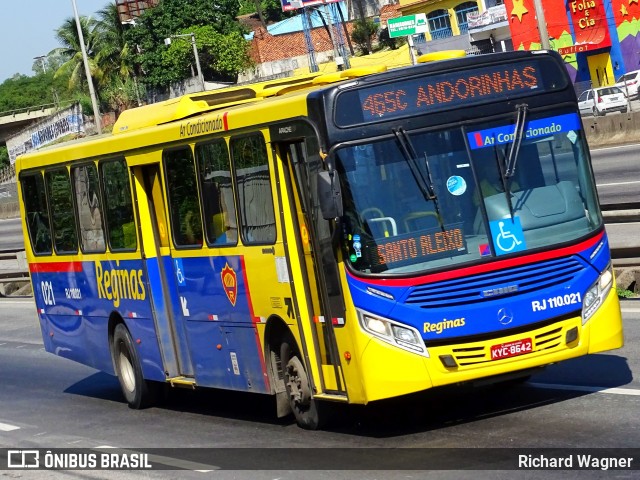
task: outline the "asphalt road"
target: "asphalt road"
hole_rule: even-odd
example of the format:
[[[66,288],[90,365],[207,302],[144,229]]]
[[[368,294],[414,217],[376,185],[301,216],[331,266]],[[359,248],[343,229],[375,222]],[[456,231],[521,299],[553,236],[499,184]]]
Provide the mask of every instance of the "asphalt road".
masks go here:
[[[396,479],[419,478],[471,479],[534,478],[605,478],[602,471],[490,471],[492,459],[475,464],[479,471],[422,471],[406,470],[378,471],[375,467],[382,459],[373,459],[368,470],[334,471],[329,463],[319,470],[299,471],[300,463],[313,459],[318,448],[332,448],[349,453],[348,448],[420,448],[424,455],[435,455],[447,448],[564,448],[637,448],[640,444],[638,416],[640,409],[640,302],[626,301],[623,308],[626,342],[624,349],[585,357],[549,367],[525,384],[508,387],[449,388],[362,407],[354,406],[343,408],[326,431],[305,432],[287,420],[274,419],[272,399],[266,396],[210,390],[172,390],[163,405],[140,411],[130,410],[123,401],[116,378],[43,351],[34,305],[31,299],[0,299],[0,448],[85,448],[114,447],[128,449],[167,448],[153,458],[171,468],[185,468],[191,471],[112,472],[6,472],[10,478],[186,478],[247,479]],[[183,448],[251,448],[252,461],[270,463],[269,448],[289,448],[281,467],[272,471],[216,470],[216,461],[206,456],[186,463]],[[634,472],[616,471],[615,478],[634,478]],[[470,458],[460,458],[462,465]],[[385,449],[386,456],[395,454]]]
[[[640,203],[640,145],[627,145],[623,146],[600,148],[591,150],[592,164],[595,176],[598,193],[600,201],[603,205],[619,203]]]

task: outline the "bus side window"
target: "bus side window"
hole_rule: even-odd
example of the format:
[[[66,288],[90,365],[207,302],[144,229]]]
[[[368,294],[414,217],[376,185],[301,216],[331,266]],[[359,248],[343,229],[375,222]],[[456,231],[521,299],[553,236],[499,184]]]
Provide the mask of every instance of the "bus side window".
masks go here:
[[[238,234],[237,222],[228,149],[224,139],[220,139],[213,142],[196,146],[195,152],[204,209],[204,221],[206,237],[209,244],[218,246],[223,245],[236,245]]]
[[[230,142],[236,177],[239,213],[242,227],[242,238],[244,244],[273,244],[276,240],[276,228],[267,152],[263,136],[259,133],[255,135],[232,138]]]
[[[174,242],[177,247],[201,247],[203,242],[202,225],[195,170],[193,156],[190,147],[183,147],[178,149],[163,152],[163,159],[166,171],[167,192],[169,201],[171,225]]]
[[[23,193],[23,198],[26,215],[26,221],[32,248],[35,254],[52,254],[51,237],[51,232],[47,208],[45,187],[41,173],[38,173],[26,175],[22,177],[21,181]]]
[[[86,165],[76,167],[72,170],[79,224],[80,228],[81,247],[83,252],[105,252],[105,246],[104,233],[102,223],[102,212],[101,203],[99,195],[99,186],[97,170],[95,164],[91,163]]]
[[[66,168],[59,168],[45,172],[45,176],[48,198],[50,198],[51,219],[53,228],[53,242],[56,253],[77,253],[78,247],[78,242],[74,212],[70,178]]]
[[[128,169],[124,158],[110,160],[100,164],[101,177],[105,202],[105,220],[109,245],[112,251],[135,251],[137,242],[132,199]]]

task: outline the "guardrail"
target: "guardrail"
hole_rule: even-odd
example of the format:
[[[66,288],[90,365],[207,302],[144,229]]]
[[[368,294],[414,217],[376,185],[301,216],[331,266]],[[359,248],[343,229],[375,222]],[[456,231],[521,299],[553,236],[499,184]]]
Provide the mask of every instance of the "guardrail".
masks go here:
[[[602,205],[602,212],[609,234],[612,262],[618,276],[617,281],[626,288],[632,286],[628,289],[640,292],[640,201],[631,203]]]
[[[7,288],[10,284],[14,284],[17,289],[30,282],[30,276],[27,264],[24,250],[9,250],[0,252],[0,261],[15,261],[16,265],[15,269],[4,270],[0,270],[0,297],[7,296]]]
[[[9,284],[14,284],[20,287],[30,282],[30,276],[24,250],[6,250],[0,252],[0,261],[16,261],[16,269],[0,270],[0,297],[7,295],[6,289]],[[632,203],[602,205],[602,212],[606,224],[613,226],[617,224],[637,224],[640,234],[640,202]],[[615,267],[624,267],[628,270],[632,270],[634,279],[637,271],[639,283],[640,281],[640,241],[637,245],[611,246],[612,261]]]

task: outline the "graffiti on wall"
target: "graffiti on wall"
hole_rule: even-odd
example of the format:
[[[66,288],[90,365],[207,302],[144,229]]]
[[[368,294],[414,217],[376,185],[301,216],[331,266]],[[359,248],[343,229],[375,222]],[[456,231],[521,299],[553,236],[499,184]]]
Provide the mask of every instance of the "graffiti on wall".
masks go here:
[[[6,142],[11,164],[14,164],[17,156],[49,144],[69,134],[84,134],[85,130],[83,117],[81,108],[78,103],[68,108],[48,117],[14,136],[7,138]]]

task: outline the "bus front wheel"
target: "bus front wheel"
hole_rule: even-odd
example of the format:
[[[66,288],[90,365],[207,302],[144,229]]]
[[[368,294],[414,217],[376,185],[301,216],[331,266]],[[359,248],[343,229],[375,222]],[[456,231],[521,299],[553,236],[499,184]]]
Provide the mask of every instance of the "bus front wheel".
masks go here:
[[[290,406],[297,423],[301,428],[309,430],[315,430],[320,428],[322,419],[319,409],[319,402],[313,399],[309,379],[306,370],[299,354],[295,349],[293,339],[287,338],[281,343],[281,357],[284,381]]]
[[[137,352],[129,332],[125,325],[121,323],[115,327],[113,338],[112,353],[117,376],[124,396],[130,408],[137,409],[145,408],[151,405],[155,402],[159,389],[159,384],[145,380],[143,376],[142,371]]]

